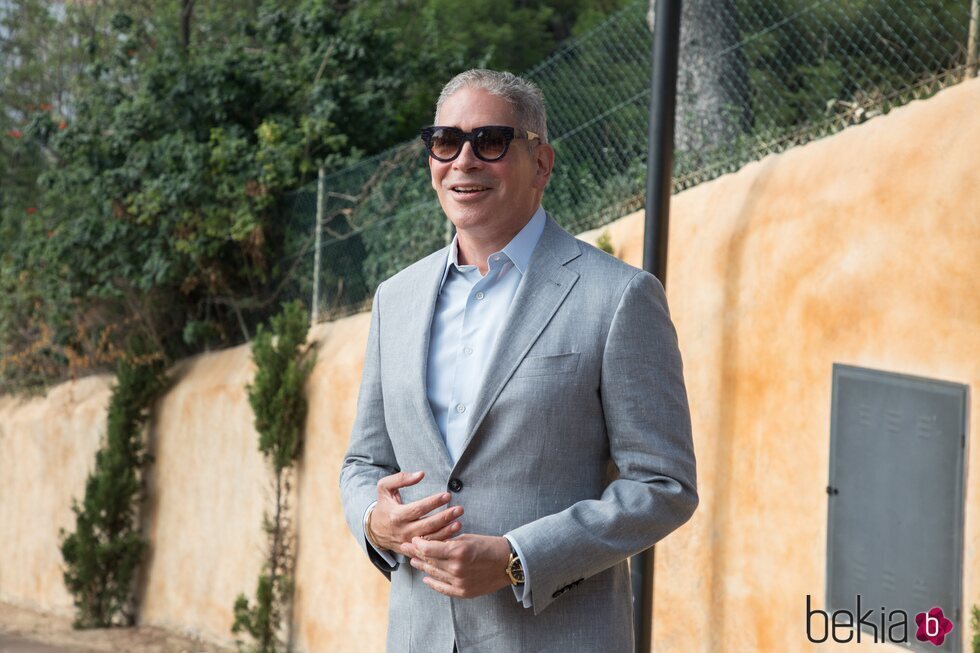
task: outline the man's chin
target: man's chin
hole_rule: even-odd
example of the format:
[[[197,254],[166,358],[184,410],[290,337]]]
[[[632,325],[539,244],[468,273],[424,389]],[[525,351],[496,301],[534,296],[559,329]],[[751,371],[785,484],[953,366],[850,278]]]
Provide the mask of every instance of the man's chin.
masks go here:
[[[491,223],[494,219],[493,212],[482,208],[478,210],[474,207],[461,207],[455,206],[451,211],[447,211],[450,220],[455,226],[457,230],[470,228]]]

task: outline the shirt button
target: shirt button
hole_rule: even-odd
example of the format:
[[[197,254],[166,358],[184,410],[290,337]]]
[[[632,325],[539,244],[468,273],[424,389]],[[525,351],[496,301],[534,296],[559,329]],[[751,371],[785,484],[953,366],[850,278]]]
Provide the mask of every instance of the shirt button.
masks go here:
[[[492,257],[494,261],[498,261],[500,260],[500,256],[499,255],[496,255]]]
[[[475,299],[482,300],[485,296],[485,294],[481,291],[479,292],[477,292],[475,296],[477,298]]]
[[[470,355],[473,353],[473,349],[469,347],[464,347],[463,351],[465,355]]]
[[[465,412],[465,406],[461,403],[456,405],[456,409],[457,413],[461,413]]]
[[[451,478],[448,482],[447,486],[449,490],[455,493],[460,492],[463,487],[463,483],[457,478]]]

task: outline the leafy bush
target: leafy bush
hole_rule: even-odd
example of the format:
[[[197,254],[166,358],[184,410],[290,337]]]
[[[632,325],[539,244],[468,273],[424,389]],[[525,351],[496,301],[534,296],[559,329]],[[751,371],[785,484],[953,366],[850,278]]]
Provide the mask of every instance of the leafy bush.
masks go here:
[[[83,503],[73,502],[72,507],[76,520],[75,531],[69,534],[63,528],[60,533],[61,551],[65,564],[64,579],[76,607],[75,628],[87,628],[132,625],[135,619],[134,584],[147,544],[139,529],[139,506],[143,496],[144,467],[150,461],[143,444],[142,432],[154,400],[166,386],[162,356],[145,354],[120,360],[117,367],[117,380],[109,403],[106,441],[97,453],[94,470],[87,478]]]
[[[259,450],[271,463],[275,474],[276,504],[274,515],[263,518],[263,529],[269,538],[268,558],[258,580],[254,605],[243,595],[238,596],[234,605],[233,634],[246,633],[252,637],[258,653],[274,653],[283,649],[284,644],[280,634],[292,598],[295,555],[295,535],[292,531],[289,502],[290,469],[301,453],[307,410],[305,384],[315,363],[315,355],[307,345],[308,313],[300,302],[285,304],[282,312],[271,319],[271,332],[260,325],[253,344],[253,358],[257,367],[254,382],[248,386],[249,401],[255,415],[255,425],[259,435]]]

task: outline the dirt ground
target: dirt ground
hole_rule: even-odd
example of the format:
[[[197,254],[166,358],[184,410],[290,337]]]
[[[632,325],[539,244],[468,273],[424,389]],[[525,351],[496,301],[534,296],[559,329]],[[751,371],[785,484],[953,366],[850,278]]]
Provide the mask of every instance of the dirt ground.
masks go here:
[[[125,628],[73,630],[70,618],[38,612],[0,602],[0,652],[47,653],[232,653],[234,649],[224,648],[176,635],[155,627],[144,626]]]

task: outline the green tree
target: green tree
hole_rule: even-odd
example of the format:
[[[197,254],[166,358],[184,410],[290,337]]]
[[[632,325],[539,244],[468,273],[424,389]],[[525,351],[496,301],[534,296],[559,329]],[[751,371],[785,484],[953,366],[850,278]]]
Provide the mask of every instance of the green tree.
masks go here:
[[[10,258],[4,281],[11,288],[29,264],[41,287],[38,319],[51,329],[53,357],[66,347],[83,350],[74,320],[80,313],[89,316],[86,334],[98,341],[122,315],[149,334],[173,357],[211,342],[237,342],[247,338],[253,326],[274,311],[284,287],[295,277],[304,242],[281,218],[279,203],[286,194],[310,178],[318,165],[351,155],[350,138],[334,123],[353,88],[369,88],[386,73],[372,63],[372,33],[344,29],[342,13],[323,3],[305,2],[290,13],[273,3],[263,3],[255,22],[242,23],[215,50],[183,49],[173,30],[166,32],[150,20],[117,13],[112,20],[114,46],[92,65],[87,83],[76,93],[74,118],[64,130],[49,117],[37,116],[24,134],[55,159],[38,178],[44,199],[36,220],[49,238],[22,238],[27,253]]]
[[[270,540],[267,560],[258,581],[254,606],[243,594],[238,596],[234,605],[233,633],[247,632],[255,641],[256,650],[262,653],[273,653],[283,648],[279,635],[292,598],[295,555],[295,534],[292,530],[289,504],[290,470],[302,452],[302,439],[307,413],[305,385],[315,363],[315,355],[307,345],[308,313],[300,302],[291,302],[284,306],[282,312],[271,319],[271,332],[260,325],[253,343],[253,356],[256,366],[254,382],[248,386],[249,402],[255,415],[255,427],[259,434],[259,450],[271,464],[275,477],[275,513],[264,518],[263,528]]]
[[[109,404],[106,441],[97,453],[94,471],[87,478],[83,502],[72,501],[76,522],[75,529],[71,534],[61,531],[61,551],[65,564],[64,579],[76,607],[75,626],[79,628],[109,627],[115,625],[131,625],[135,622],[134,583],[147,546],[139,527],[139,506],[143,496],[144,467],[148,461],[142,435],[152,403],[166,385],[161,357],[144,354],[120,361],[117,370],[117,381]]]
[[[311,281],[312,215],[292,211],[297,190],[313,179],[320,164],[333,170],[410,138],[430,119],[438,88],[455,72],[477,65],[525,70],[558,46],[562,38],[621,0],[563,0],[559,3],[476,0],[463,12],[447,0],[374,0],[355,4],[305,0],[194,3],[190,0],[133,3],[120,0],[53,5],[36,0],[20,0],[0,20],[4,21],[3,93],[5,129],[0,136],[0,171],[8,172],[0,189],[0,392],[112,367],[127,333],[142,332],[172,359],[209,347],[241,342],[287,298],[307,295]],[[441,243],[446,225],[437,212],[417,236],[410,222],[395,221],[411,242],[424,249]],[[362,288],[363,280],[347,257],[325,262],[347,288]],[[392,262],[371,262],[371,280],[390,272]],[[364,251],[361,236],[353,234],[350,251]],[[350,234],[356,225],[348,224],[332,231]],[[392,202],[380,198],[371,205],[381,209]]]

